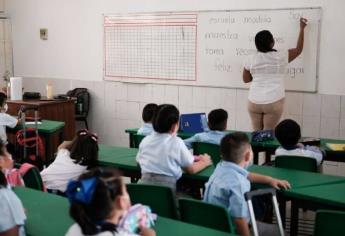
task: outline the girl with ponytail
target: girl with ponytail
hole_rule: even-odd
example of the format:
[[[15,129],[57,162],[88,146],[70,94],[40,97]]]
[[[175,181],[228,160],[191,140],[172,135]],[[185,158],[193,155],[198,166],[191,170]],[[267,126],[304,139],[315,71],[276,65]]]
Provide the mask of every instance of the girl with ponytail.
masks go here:
[[[80,176],[79,180],[70,182],[66,191],[66,194],[71,204],[70,209],[70,215],[76,222],[76,224],[72,225],[65,236],[80,236],[84,235],[105,236],[128,236],[139,235],[128,231],[121,227],[121,221],[125,216],[131,205],[129,196],[121,177],[119,175],[114,169],[106,168],[96,168]],[[156,232],[146,227],[140,226],[137,233],[143,236],[154,236]]]
[[[58,148],[56,159],[45,169],[41,173],[43,181],[47,188],[49,192],[57,193],[58,194],[63,195],[66,189],[69,180],[75,180],[83,173],[87,170],[92,168],[96,166],[98,158],[98,139],[97,135],[92,133],[87,130],[83,129],[78,131],[76,135],[72,141],[64,141]]]

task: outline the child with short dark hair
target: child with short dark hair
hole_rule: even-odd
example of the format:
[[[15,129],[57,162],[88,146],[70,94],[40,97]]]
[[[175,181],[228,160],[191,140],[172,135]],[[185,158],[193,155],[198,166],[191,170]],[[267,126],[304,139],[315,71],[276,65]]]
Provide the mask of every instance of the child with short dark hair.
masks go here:
[[[90,132],[86,130],[79,130],[76,135],[72,141],[66,141],[61,144],[58,148],[58,152],[55,160],[45,169],[41,173],[42,179],[48,190],[61,194],[66,191],[67,184],[69,180],[75,180],[83,173],[87,170],[97,165],[98,155],[98,139],[97,135]]]
[[[13,128],[16,127],[17,124],[21,123],[21,120],[14,117],[8,114],[7,115],[8,106],[6,102],[7,101],[7,97],[5,93],[0,92],[0,138],[5,145],[9,145],[8,150],[12,153],[14,152],[14,148],[13,144],[9,144],[7,139],[6,128],[7,127]]]
[[[159,106],[153,123],[153,127],[155,131],[152,135],[145,137],[139,146],[139,150],[136,159],[140,166],[142,174],[141,183],[156,184],[164,185],[170,187],[174,190],[176,189],[176,181],[182,176],[182,172],[193,173],[199,172],[201,170],[212,164],[209,155],[200,155],[200,161],[194,163],[194,156],[189,151],[181,139],[176,135],[179,125],[179,110],[173,105],[165,104]]]
[[[158,107],[158,105],[153,103],[148,103],[150,104],[145,105],[144,109],[143,107],[142,118],[144,122],[143,126],[139,129],[137,133],[141,135],[146,135],[144,136],[150,135],[153,131],[152,123]]]
[[[121,220],[129,209],[131,205],[130,199],[123,181],[115,169],[107,168],[97,168],[85,173],[79,177],[77,181],[71,181],[68,186],[66,194],[71,204],[70,209],[70,216],[77,222],[71,226],[66,234],[68,236],[81,236],[86,235],[101,236],[138,236],[137,234],[133,234],[120,227],[120,222]],[[145,236],[153,236],[156,234],[152,229],[139,225],[140,231],[140,235]]]
[[[253,173],[247,171],[247,169],[252,163],[253,154],[249,139],[245,133],[236,132],[227,135],[222,139],[220,147],[221,151],[222,161],[219,162],[214,172],[206,184],[205,187],[204,201],[223,206],[229,210],[229,213],[233,219],[237,229],[237,233],[241,235],[249,236],[250,233],[248,224],[250,220],[249,210],[244,195],[245,193],[250,191],[251,187],[250,182],[268,184],[276,188],[283,188],[285,189],[290,187],[289,183],[286,181],[275,179],[271,177]],[[272,231],[270,225],[260,224],[259,230],[263,230],[265,227],[268,231]],[[260,235],[267,235],[266,233],[260,233]]]
[[[2,167],[4,163],[2,163],[0,169],[0,217],[1,215],[0,222],[0,235],[12,235],[25,236],[24,226],[26,218],[23,206],[20,200],[16,195],[11,189],[8,184],[7,179],[3,171]],[[1,162],[4,160],[0,161]]]
[[[208,143],[215,144],[219,145],[221,140],[226,134],[225,130],[226,130],[227,126],[228,114],[224,109],[216,109],[211,111],[208,115],[208,125],[210,130],[205,132],[199,133],[189,138],[184,140],[184,142],[188,148],[192,148],[193,143],[198,142],[203,142]]]
[[[281,146],[276,149],[275,154],[277,156],[282,155],[286,155],[301,156],[315,159],[317,161],[317,165],[320,166],[322,162],[323,156],[322,152],[318,147],[314,146],[308,146],[310,145],[305,146],[299,142],[301,135],[301,130],[299,124],[293,120],[287,119],[280,122],[275,129],[275,136],[281,145]]]

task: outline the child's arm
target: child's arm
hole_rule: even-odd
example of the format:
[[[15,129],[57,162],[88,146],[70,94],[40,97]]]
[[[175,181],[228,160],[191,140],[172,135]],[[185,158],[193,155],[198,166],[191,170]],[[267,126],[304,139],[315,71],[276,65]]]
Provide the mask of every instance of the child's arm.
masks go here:
[[[193,145],[194,142],[198,142],[198,140],[197,135],[193,135],[193,136],[184,140],[183,140],[188,149],[192,149]]]
[[[188,173],[189,174],[194,174],[198,172],[211,165],[212,165],[212,162],[210,156],[207,154],[203,154],[205,155],[200,155],[200,161],[196,162],[195,162],[191,165],[187,167],[183,168],[184,172]]]
[[[63,149],[68,149],[69,150],[71,148],[73,141],[64,141],[58,146],[58,150]]]
[[[243,218],[234,218],[234,222],[236,226],[237,232],[239,235],[244,236],[250,236],[250,232],[247,221]]]
[[[248,179],[253,183],[260,183],[269,185],[277,189],[287,189],[291,188],[290,184],[288,181],[284,180],[276,179],[269,176],[267,176],[250,172],[248,175]]]
[[[155,236],[156,234],[156,233],[153,229],[144,227],[141,227],[140,230],[140,235],[143,236]]]

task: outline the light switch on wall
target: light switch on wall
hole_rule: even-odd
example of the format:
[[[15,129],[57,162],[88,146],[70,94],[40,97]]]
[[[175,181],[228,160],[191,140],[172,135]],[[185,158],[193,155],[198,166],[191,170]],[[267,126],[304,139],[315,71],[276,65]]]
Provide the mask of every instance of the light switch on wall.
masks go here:
[[[44,28],[41,28],[40,31],[40,38],[43,40],[48,40],[48,29]]]

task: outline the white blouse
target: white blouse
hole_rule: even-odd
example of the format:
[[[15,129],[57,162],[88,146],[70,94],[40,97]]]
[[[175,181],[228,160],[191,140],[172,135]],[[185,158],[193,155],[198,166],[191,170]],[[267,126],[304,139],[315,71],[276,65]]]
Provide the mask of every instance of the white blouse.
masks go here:
[[[283,52],[279,51],[275,52],[275,51],[265,53],[259,52],[252,56],[248,58],[243,67],[250,72],[253,79],[250,86],[248,99],[252,102],[256,104],[266,104],[273,103],[285,97],[285,87],[284,80],[286,72],[286,68],[288,64],[288,52],[287,50]]]

